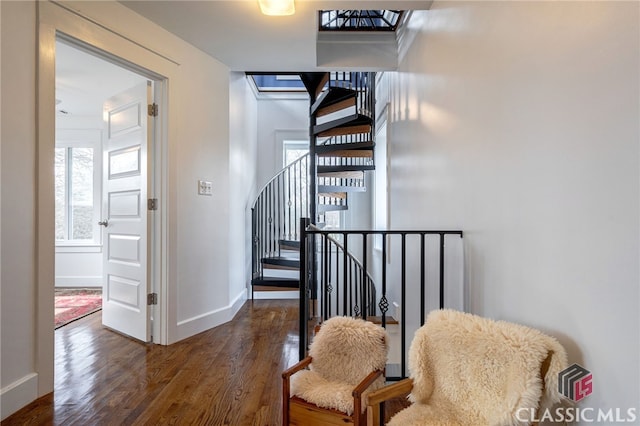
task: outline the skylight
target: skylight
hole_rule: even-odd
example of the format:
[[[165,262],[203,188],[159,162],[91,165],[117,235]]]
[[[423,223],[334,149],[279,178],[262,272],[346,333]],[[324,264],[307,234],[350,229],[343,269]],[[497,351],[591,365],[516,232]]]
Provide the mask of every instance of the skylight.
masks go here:
[[[323,10],[319,12],[319,31],[395,31],[402,17],[403,11],[397,10]]]
[[[259,92],[307,92],[298,74],[273,74],[247,73],[252,78],[255,85]]]

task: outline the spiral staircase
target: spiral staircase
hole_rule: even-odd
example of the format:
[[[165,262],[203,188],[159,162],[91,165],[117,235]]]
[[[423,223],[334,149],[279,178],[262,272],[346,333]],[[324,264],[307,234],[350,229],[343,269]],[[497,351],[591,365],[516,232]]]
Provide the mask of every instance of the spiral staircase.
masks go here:
[[[299,250],[300,218],[311,218],[311,223],[321,227],[327,212],[348,210],[349,206],[349,194],[365,191],[365,173],[374,170],[374,150],[375,72],[323,72],[319,73],[301,73],[300,77],[310,96],[309,118],[310,140],[308,155],[303,156],[285,168],[266,184],[256,199],[252,209],[252,298],[255,292],[299,290],[299,278],[295,272],[300,269]]]

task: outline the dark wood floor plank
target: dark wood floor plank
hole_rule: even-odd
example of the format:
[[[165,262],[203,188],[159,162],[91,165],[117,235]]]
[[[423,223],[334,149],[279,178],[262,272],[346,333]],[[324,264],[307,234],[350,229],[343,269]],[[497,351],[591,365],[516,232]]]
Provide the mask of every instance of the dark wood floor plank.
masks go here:
[[[55,330],[55,392],[39,399],[3,421],[2,425],[182,425],[277,426],[281,424],[281,372],[298,361],[298,302],[294,300],[259,300],[246,302],[232,321],[169,346],[144,344],[102,327],[100,312]]]

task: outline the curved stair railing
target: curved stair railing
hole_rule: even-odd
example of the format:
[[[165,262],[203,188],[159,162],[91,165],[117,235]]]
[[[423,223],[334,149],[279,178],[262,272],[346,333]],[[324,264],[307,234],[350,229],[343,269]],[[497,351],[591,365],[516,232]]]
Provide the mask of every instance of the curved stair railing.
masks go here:
[[[318,243],[320,247],[318,259],[318,279],[321,287],[319,313],[323,321],[335,315],[345,315],[353,317],[362,317],[364,312],[369,316],[375,316],[377,295],[375,283],[370,273],[366,271],[361,261],[351,252],[345,249],[344,245],[336,238],[340,234],[320,234]],[[321,229],[311,224],[309,230],[321,231]],[[362,307],[363,300],[365,304],[364,311]]]
[[[265,185],[252,206],[252,292],[257,289],[261,291],[284,289],[290,290],[299,288],[299,280],[283,270],[296,270],[300,268],[298,223],[301,217],[311,217],[314,224],[323,222],[325,213],[332,211],[347,210],[349,193],[365,191],[365,171],[374,170],[373,156],[375,73],[363,72],[325,72],[321,73],[304,73],[300,75],[310,95],[310,135],[309,154],[300,158],[280,172]],[[265,270],[277,269],[281,271],[268,271],[265,275]]]
[[[252,284],[260,283],[264,276],[264,259],[281,257],[282,249],[295,250],[298,239],[300,217],[307,217],[309,213],[308,190],[308,178],[309,154],[305,154],[284,168],[263,187],[252,206]],[[272,280],[278,287],[286,287],[286,280]],[[290,287],[297,287],[297,281],[290,280]]]

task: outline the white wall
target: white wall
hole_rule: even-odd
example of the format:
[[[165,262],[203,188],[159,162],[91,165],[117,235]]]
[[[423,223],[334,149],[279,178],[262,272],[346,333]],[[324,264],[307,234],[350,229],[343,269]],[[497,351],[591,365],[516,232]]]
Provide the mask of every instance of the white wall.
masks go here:
[[[165,94],[168,106],[165,112],[168,125],[163,130],[168,145],[162,159],[168,172],[163,184],[167,199],[160,199],[163,217],[167,222],[166,244],[162,266],[165,272],[165,300],[161,300],[166,334],[162,338],[171,343],[230,320],[243,302],[230,293],[243,285],[228,269],[238,261],[230,261],[230,232],[239,226],[231,221],[229,124],[229,70],[222,64],[115,2],[79,2],[63,4],[101,24],[96,25],[51,3],[41,3],[42,37],[53,47],[52,30],[57,29],[169,78]],[[38,147],[36,136],[36,30],[36,4],[31,2],[1,2],[2,78],[2,249],[1,374],[0,378],[2,419],[28,402],[53,390],[53,190],[49,195],[45,189],[53,186],[46,176],[53,176],[53,135],[44,135]],[[51,73],[39,78],[52,83],[39,91],[42,101],[52,103],[39,111],[53,111],[54,91]],[[211,180],[215,184],[213,197],[197,196],[197,179]],[[53,70],[52,51],[46,51],[41,65]],[[53,119],[43,114],[39,121],[53,124]],[[236,201],[249,194],[238,193],[232,197]],[[51,156],[51,169],[47,171],[47,156]],[[36,158],[36,146],[43,151]],[[36,164],[44,166],[36,171]]]
[[[251,232],[251,204],[256,194],[256,178],[258,166],[257,151],[257,101],[244,73],[231,73],[230,80],[230,155],[229,159],[230,175],[230,225],[229,257],[230,261],[230,293],[232,297],[241,294],[246,297],[246,289],[250,286],[251,268],[251,251],[252,247]]]
[[[258,142],[258,172],[257,176],[258,190],[264,185],[282,169],[283,155],[282,146],[278,144],[278,134],[303,135],[308,139],[309,125],[309,98],[294,99],[262,98],[258,100],[257,132]]]
[[[587,408],[638,407],[640,367],[639,246],[639,4],[634,2],[435,2],[431,11],[415,13],[419,32],[392,82],[392,114],[389,143],[390,161],[391,226],[395,228],[458,228],[465,231],[465,278],[469,290],[471,311],[485,316],[514,321],[539,328],[559,338],[569,352],[569,361],[580,363],[594,374],[594,393],[579,404]]]
[[[0,329],[1,333],[0,362],[0,406],[2,418],[19,408],[22,402],[33,398],[37,391],[37,377],[35,373],[36,345],[34,338],[34,330],[36,326],[35,301],[36,296],[34,259],[35,247],[35,193],[36,177],[34,172],[35,152],[35,89],[34,84],[36,72],[34,51],[36,40],[35,3],[25,2],[0,2],[1,16],[1,105],[2,118],[1,139],[1,196],[2,201],[1,222],[1,250]],[[6,393],[11,393],[14,398],[8,398]]]

